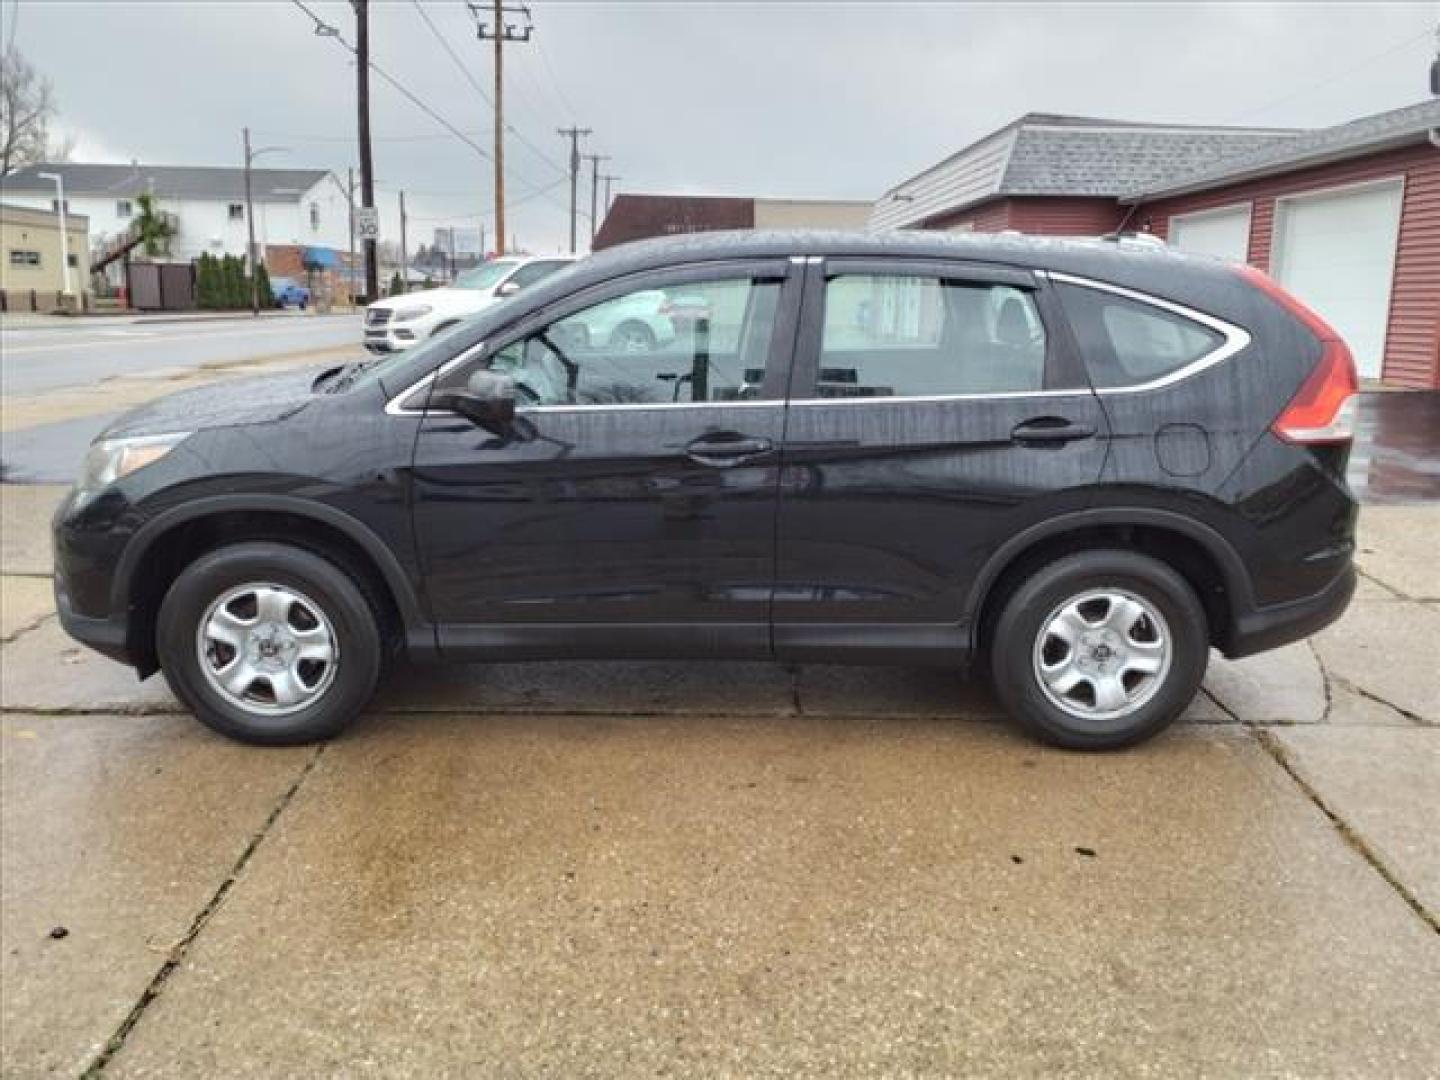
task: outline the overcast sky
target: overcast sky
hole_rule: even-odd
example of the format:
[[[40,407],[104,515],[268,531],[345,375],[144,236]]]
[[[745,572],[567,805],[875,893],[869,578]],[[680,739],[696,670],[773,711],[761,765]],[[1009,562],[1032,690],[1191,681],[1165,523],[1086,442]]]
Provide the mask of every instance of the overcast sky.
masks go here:
[[[610,155],[619,190],[873,198],[889,186],[1029,110],[1138,120],[1283,126],[1325,125],[1425,99],[1440,4],[1180,4],[620,3],[531,0],[535,38],[506,48],[508,121],[539,153],[512,135],[507,144],[510,226],[530,250],[558,251],[567,233],[566,150],[555,128],[572,124],[595,129],[586,149]],[[313,34],[311,20],[290,0],[137,3],[0,0],[4,34],[55,83],[63,127],[79,138],[75,159],[168,164],[239,165],[242,126],[250,125],[256,142],[290,148],[262,163],[344,169],[355,162],[354,65],[337,42]],[[395,238],[395,191],[407,190],[412,248],[438,224],[475,225],[491,206],[491,165],[376,77],[372,80],[376,175],[387,237]],[[412,0],[371,0],[372,60],[484,148],[491,140],[490,109],[428,28]],[[491,59],[462,0],[425,0],[425,12],[481,87],[490,89]],[[310,8],[354,42],[354,16],[345,0],[309,0]],[[580,205],[588,209],[588,173]]]

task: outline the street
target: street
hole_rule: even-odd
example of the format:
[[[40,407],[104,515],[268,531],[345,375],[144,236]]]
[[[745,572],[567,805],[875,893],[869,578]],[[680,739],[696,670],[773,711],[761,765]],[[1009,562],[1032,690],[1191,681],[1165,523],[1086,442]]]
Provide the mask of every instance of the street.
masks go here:
[[[133,375],[355,344],[360,340],[359,316],[348,313],[325,316],[287,314],[255,321],[245,317],[218,319],[147,319],[136,321],[112,318],[76,319],[73,326],[29,326],[15,318],[0,322],[0,352],[3,356],[3,392],[8,397],[92,383],[120,375]]]
[[[1429,550],[1440,516],[1434,395],[1368,394],[1356,456],[1362,511],[1359,596],[1342,621],[1315,638],[1244,662],[1213,656],[1204,691],[1180,724],[1156,742],[1116,755],[1067,754],[1029,741],[1005,720],[985,686],[944,671],[761,663],[513,663],[465,668],[399,668],[351,734],[325,746],[279,750],[247,748],[210,734],[182,711],[159,676],[139,684],[130,671],[76,645],[59,629],[50,592],[49,516],[64,487],[43,482],[0,486],[0,1025],[9,1073],[16,1075],[1423,1075],[1440,1059],[1440,575]],[[165,345],[166,372],[139,369],[94,387],[44,370],[104,350],[78,332],[73,352],[26,369],[54,389],[5,397],[7,470],[73,471],[90,431],[115,411],[170,389],[350,354],[285,352],[354,328],[248,328],[265,335],[262,351],[231,367],[202,368],[180,351],[214,330],[188,327],[127,344],[139,365],[146,341]]]

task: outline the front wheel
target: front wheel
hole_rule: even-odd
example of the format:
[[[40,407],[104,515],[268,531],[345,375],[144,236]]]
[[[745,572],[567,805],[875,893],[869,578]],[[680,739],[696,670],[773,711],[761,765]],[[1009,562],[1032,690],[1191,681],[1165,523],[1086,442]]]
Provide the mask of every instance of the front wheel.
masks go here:
[[[280,543],[259,541],[234,544],[205,554],[183,570],[168,590],[160,608],[157,641],[160,664],[173,691],[206,726],[233,738],[257,744],[295,744],[330,738],[352,722],[373,694],[383,653],[375,611],[356,582],[341,568],[314,553]]]
[[[1118,549],[1077,553],[1048,564],[1021,583],[1005,604],[991,640],[991,668],[997,694],[1009,711],[1033,733],[1051,744],[1078,749],[1111,749],[1133,744],[1162,731],[1184,710],[1197,692],[1208,661],[1208,624],[1202,606],[1185,579],[1169,566],[1146,556]]]

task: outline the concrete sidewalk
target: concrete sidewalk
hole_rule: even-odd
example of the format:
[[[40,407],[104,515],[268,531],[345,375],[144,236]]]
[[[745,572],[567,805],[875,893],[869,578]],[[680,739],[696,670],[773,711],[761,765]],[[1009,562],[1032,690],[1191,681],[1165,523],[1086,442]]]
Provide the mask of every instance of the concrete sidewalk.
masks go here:
[[[987,691],[942,672],[753,664],[541,664],[402,671],[355,732],[323,748],[257,751],[210,736],[167,693],[64,639],[50,609],[46,522],[59,488],[0,487],[0,777],[0,1041],[6,1075],[635,1075],[1435,1075],[1440,1045],[1440,572],[1430,551],[1440,506],[1369,507],[1361,515],[1362,592],[1347,617],[1311,642],[1234,664],[1217,658],[1187,721],[1154,743],[1119,755],[1072,755],[1029,743],[1005,722]]]

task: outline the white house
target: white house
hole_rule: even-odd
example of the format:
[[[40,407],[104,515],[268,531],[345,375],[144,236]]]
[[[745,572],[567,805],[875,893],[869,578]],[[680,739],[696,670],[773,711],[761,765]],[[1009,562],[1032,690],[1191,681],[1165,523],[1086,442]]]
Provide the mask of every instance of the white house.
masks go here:
[[[247,239],[244,170],[238,167],[157,166],[134,163],[127,165],[73,163],[32,165],[0,180],[5,203],[47,210],[57,210],[55,184],[38,173],[57,173],[63,177],[68,212],[88,217],[92,250],[126,231],[140,209],[138,196],[148,193],[154,196],[156,210],[173,214],[179,229],[170,241],[170,258],[186,262],[204,253],[245,255]],[[250,172],[256,244],[345,249],[349,243],[349,217],[345,192],[329,172],[318,169],[254,169]]]

